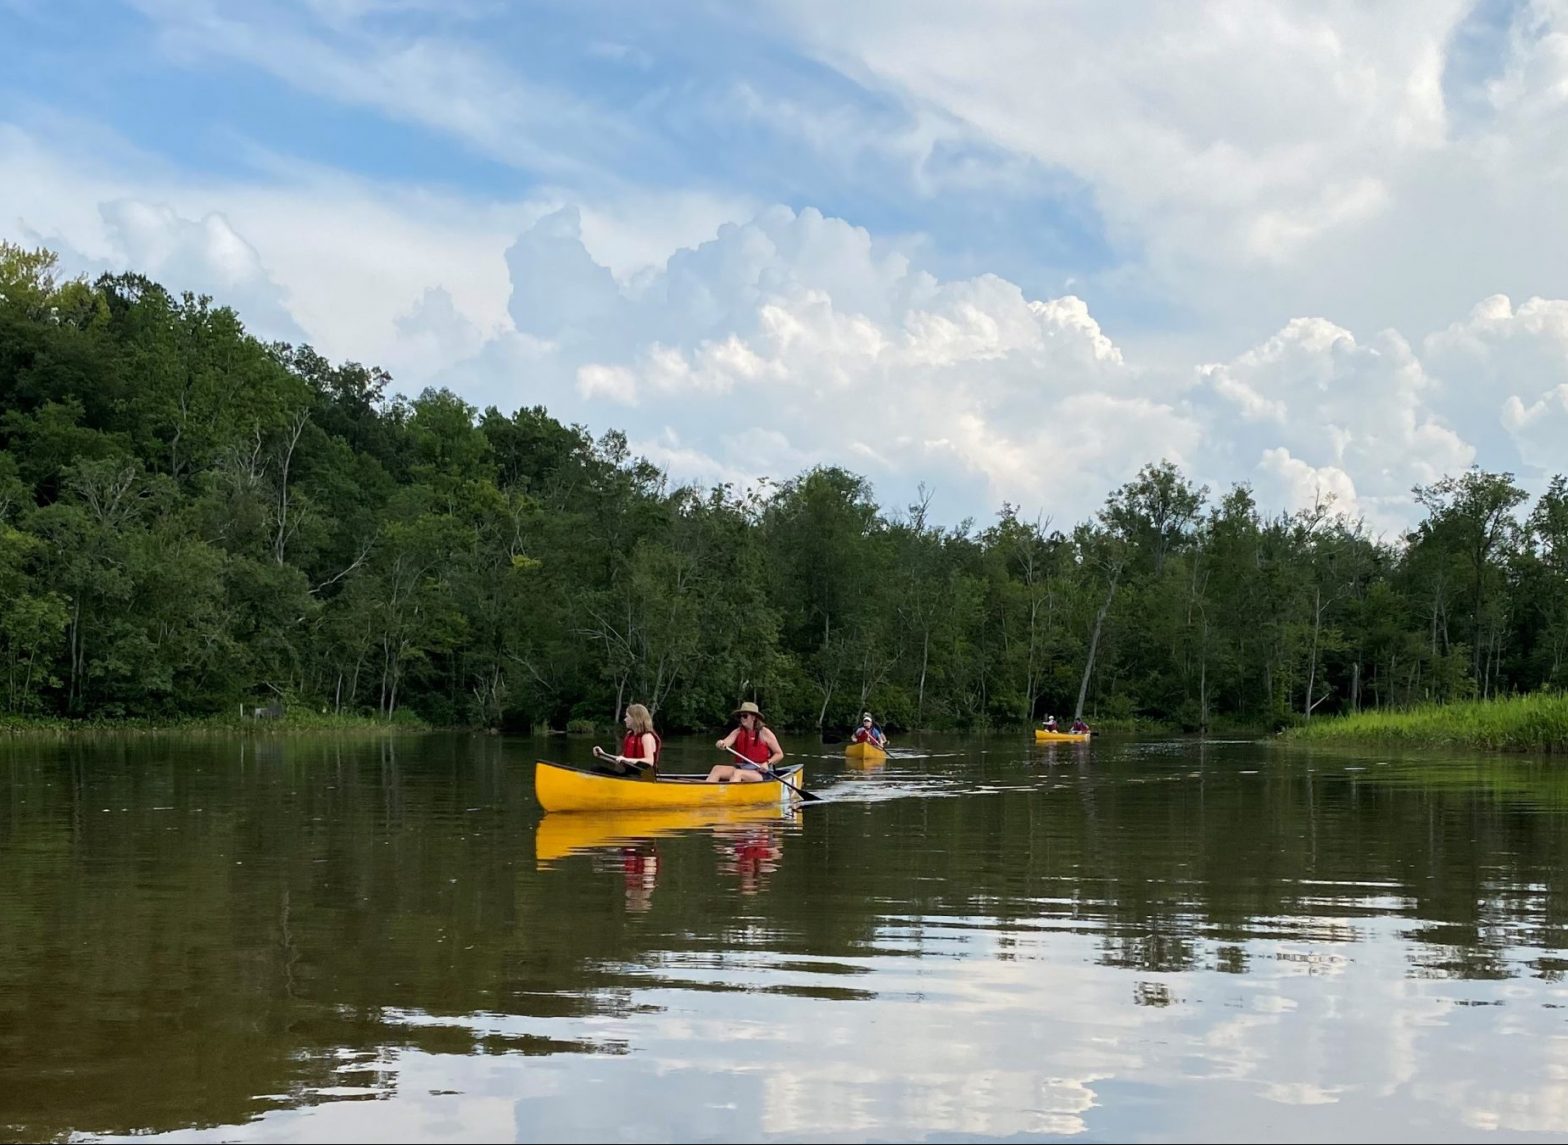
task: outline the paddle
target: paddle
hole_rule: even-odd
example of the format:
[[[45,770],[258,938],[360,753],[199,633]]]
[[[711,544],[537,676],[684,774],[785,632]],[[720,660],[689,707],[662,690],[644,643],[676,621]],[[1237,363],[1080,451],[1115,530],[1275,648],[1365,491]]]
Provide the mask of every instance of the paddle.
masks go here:
[[[598,758],[623,765],[631,765],[639,769],[641,778],[656,779],[656,773],[651,773],[652,765],[647,761],[639,759],[634,759],[619,755],[613,755],[604,751],[596,744],[592,749],[594,755]]]
[[[783,785],[797,793],[805,801],[821,801],[822,797],[801,788],[790,782],[777,772],[770,769],[772,776]],[[729,752],[745,762],[756,763],[748,759],[732,747],[726,747]]]

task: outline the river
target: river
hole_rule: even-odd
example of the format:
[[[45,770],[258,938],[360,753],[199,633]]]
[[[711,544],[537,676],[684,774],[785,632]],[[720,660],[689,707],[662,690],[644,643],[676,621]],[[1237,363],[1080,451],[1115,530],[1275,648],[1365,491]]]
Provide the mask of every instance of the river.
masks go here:
[[[353,1141],[1135,1141],[1568,1139],[1568,784],[1547,761],[1291,749],[1268,743],[1106,740],[1038,747],[1015,735],[900,739],[882,767],[848,766],[839,749],[784,736],[821,802],[724,821],[669,814],[617,820],[541,814],[531,792],[535,757],[587,761],[588,742],[413,734],[386,739],[138,735],[0,740],[0,1131],[4,1140]],[[666,769],[703,769],[716,758],[709,739],[671,742]]]

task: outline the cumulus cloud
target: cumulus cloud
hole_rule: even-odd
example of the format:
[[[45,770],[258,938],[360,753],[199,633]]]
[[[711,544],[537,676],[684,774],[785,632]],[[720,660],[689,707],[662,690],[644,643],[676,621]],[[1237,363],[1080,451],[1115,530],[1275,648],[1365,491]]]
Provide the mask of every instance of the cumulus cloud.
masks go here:
[[[671,257],[666,269],[631,286],[618,283],[584,249],[576,217],[565,213],[541,219],[508,250],[517,327],[554,347],[561,414],[598,421],[623,416],[633,440],[646,443],[685,477],[788,476],[807,463],[846,463],[911,488],[919,480],[946,477],[980,494],[963,508],[982,512],[979,499],[1092,502],[1148,457],[1193,458],[1200,428],[1163,395],[1158,379],[1131,367],[1079,298],[1028,299],[1017,285],[991,275],[942,283],[865,230],[814,211],[778,207]],[[760,449],[755,430],[767,430],[788,447]]]
[[[1568,465],[1568,301],[1531,298],[1516,308],[1506,295],[1494,295],[1479,302],[1465,319],[1425,338],[1422,354],[1447,381],[1446,401],[1472,426],[1476,437],[1493,457],[1514,452],[1527,468],[1543,473],[1558,472]]]
[[[1004,499],[1066,522],[1085,518],[1144,462],[1168,457],[1214,488],[1248,479],[1266,510],[1303,507],[1331,494],[1339,507],[1393,533],[1416,515],[1409,490],[1473,463],[1521,470],[1534,481],[1566,467],[1560,445],[1568,417],[1568,302],[1474,296],[1432,328],[1362,330],[1315,315],[1280,320],[1270,335],[1233,354],[1187,358],[1153,355],[1104,325],[1082,295],[1036,296],[994,273],[941,279],[906,244],[809,208],[769,207],[674,248],[661,263],[628,270],[593,242],[590,207],[538,202],[477,211],[461,201],[322,178],[280,188],[182,184],[155,171],[131,179],[64,162],[13,129],[0,129],[0,175],[7,176],[6,214],[109,269],[134,268],[236,304],[258,332],[289,337],[289,325],[331,355],[390,365],[402,389],[447,383],[474,403],[510,409],[537,402],[596,431],[620,426],[636,447],[683,479],[736,482],[792,476],[810,464],[843,464],[869,475],[887,505],[903,504],[921,482],[936,489],[940,518],[989,517]]]
[[[101,212],[116,262],[153,278],[213,297],[234,308],[253,331],[266,338],[296,340],[303,334],[288,310],[286,293],[265,267],[256,249],[237,233],[227,218],[214,211],[197,220],[184,217],[168,204],[122,199],[103,204]]]
[[[1078,296],[1031,299],[1015,284],[990,274],[943,282],[863,229],[816,211],[775,207],[672,256],[665,269],[629,283],[614,279],[585,249],[576,217],[565,212],[538,221],[507,252],[515,283],[564,283],[562,290],[532,303],[534,287],[513,290],[513,311],[537,349],[525,391],[574,421],[626,425],[634,444],[684,479],[786,478],[811,463],[841,463],[869,474],[893,505],[922,481],[949,495],[948,516],[988,516],[1003,500],[1043,509],[1063,520],[1083,518],[1144,462],[1168,457],[1211,486],[1249,480],[1267,511],[1323,503],[1396,534],[1416,515],[1411,489],[1480,462],[1507,468],[1529,451],[1544,458],[1556,420],[1568,412],[1554,386],[1568,383],[1561,346],[1568,306],[1534,301],[1516,311],[1504,300],[1488,299],[1465,321],[1428,337],[1418,351],[1396,330],[1363,336],[1323,318],[1294,318],[1258,345],[1229,359],[1189,366],[1140,360],[1115,342]],[[493,375],[481,356],[449,375],[460,386]],[[1522,388],[1507,355],[1526,355],[1540,381]],[[1481,409],[1492,437],[1474,431]],[[499,355],[511,334],[486,349]]]
[[[1410,516],[1411,488],[1463,470],[1477,458],[1474,446],[1444,419],[1434,403],[1440,388],[1400,334],[1389,330],[1361,345],[1351,332],[1322,319],[1295,319],[1264,343],[1229,362],[1204,367],[1198,403],[1223,424],[1239,418],[1230,442],[1217,448],[1210,463],[1241,476],[1254,463],[1260,499],[1302,508],[1332,494],[1338,509],[1353,515],[1365,515],[1376,526],[1395,529]]]
[[[1557,206],[1567,189],[1568,9],[1558,0],[1525,0],[1509,7],[1448,0],[1422,4],[1276,3],[1264,11],[1223,0],[1192,6],[1055,3],[1044,11],[995,0],[965,6],[881,0],[844,9],[821,0],[774,0],[778,21],[799,46],[864,89],[907,106],[910,123],[934,118],[1003,153],[1083,183],[1122,259],[1086,275],[1094,299],[1153,299],[1177,313],[1198,315],[1205,334],[1252,338],[1291,315],[1321,315],[1360,329],[1430,329],[1490,290],[1545,294],[1568,256],[1568,234]]]

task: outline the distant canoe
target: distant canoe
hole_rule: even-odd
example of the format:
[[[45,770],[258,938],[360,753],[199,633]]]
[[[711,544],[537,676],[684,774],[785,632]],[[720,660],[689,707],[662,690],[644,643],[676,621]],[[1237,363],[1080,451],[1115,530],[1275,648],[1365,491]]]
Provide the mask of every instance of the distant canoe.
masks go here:
[[[752,783],[738,782],[706,783],[703,775],[661,775],[656,781],[633,776],[609,775],[586,768],[538,760],[535,771],[535,795],[542,808],[551,812],[614,811],[693,807],[750,807],[787,803],[795,794],[776,778]],[[783,767],[777,773],[799,787],[802,764]]]
[[[783,804],[729,807],[692,807],[622,811],[586,812],[543,815],[537,827],[535,836],[536,862],[546,864],[576,853],[584,853],[692,831],[709,830],[721,831],[730,827],[785,826],[796,819],[794,809]]]
[[[1091,738],[1092,732],[1079,733],[1063,732],[1052,732],[1040,729],[1034,729],[1035,742],[1088,742]]]
[[[864,762],[881,762],[887,759],[886,751],[869,742],[854,742],[845,746],[845,757],[851,761]]]

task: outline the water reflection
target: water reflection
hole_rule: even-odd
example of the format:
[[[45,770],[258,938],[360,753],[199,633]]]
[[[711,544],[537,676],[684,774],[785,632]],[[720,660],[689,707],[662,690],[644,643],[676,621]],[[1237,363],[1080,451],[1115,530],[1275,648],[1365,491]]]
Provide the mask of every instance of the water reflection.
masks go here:
[[[749,826],[796,827],[800,821],[798,807],[784,807],[773,804],[755,807],[717,808],[682,808],[605,812],[568,812],[542,815],[534,832],[536,860],[541,869],[547,869],[569,855],[619,850],[622,846],[691,832],[728,832]]]
[[[526,780],[534,746],[436,736],[385,744],[239,744],[149,740],[0,747],[0,1138],[169,1136],[185,1140],[1001,1139],[1021,1137],[1250,1140],[1288,1116],[1293,1138],[1477,1137],[1500,1132],[1568,1136],[1568,777],[1543,763],[1282,753],[1254,745],[930,743],[873,775],[823,762],[812,785],[831,798],[804,808],[540,816]]]
[[[727,824],[715,829],[714,846],[720,858],[720,870],[737,875],[739,892],[744,895],[755,895],[762,887],[766,878],[776,871],[782,854],[782,831],[777,824]]]
[[[616,871],[622,875],[626,910],[638,913],[649,911],[660,870],[659,840],[683,834],[704,833],[712,835],[721,871],[738,877],[740,893],[750,895],[761,889],[765,878],[778,869],[784,833],[799,830],[799,808],[770,805],[750,808],[704,808],[588,813],[544,814],[535,831],[535,858],[540,869],[550,869],[572,855],[590,855],[595,872]]]

